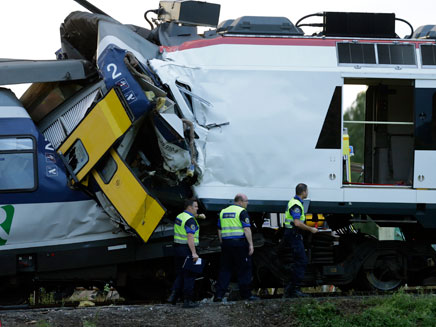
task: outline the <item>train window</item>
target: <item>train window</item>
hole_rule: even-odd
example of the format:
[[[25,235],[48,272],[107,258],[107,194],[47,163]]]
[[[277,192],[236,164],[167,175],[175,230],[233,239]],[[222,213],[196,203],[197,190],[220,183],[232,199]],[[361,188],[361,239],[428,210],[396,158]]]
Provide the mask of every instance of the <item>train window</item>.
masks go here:
[[[430,44],[422,44],[420,47],[421,51],[422,65],[425,66],[436,66],[436,45]]]
[[[377,65],[397,65],[416,66],[415,46],[412,44],[389,44],[359,43],[344,42],[340,43],[337,43],[337,49],[338,63],[341,64]]]
[[[378,56],[379,64],[396,65],[416,65],[415,50],[415,46],[412,44],[377,44],[377,52]]]
[[[436,150],[436,90],[432,88],[417,88],[415,91],[415,150]]]
[[[376,60],[374,44],[354,43],[338,43],[337,46],[339,63],[367,64],[376,64]]]
[[[316,145],[317,149],[341,149],[341,91],[342,91],[341,87],[336,87],[335,91],[332,97],[330,105],[325,118],[323,126]]]
[[[101,163],[98,164],[96,169],[99,175],[105,184],[108,184],[111,180],[115,174],[117,170],[118,169],[117,164],[113,158],[108,154],[104,158],[101,162]]]
[[[0,191],[6,191],[25,190],[29,191],[36,189],[36,171],[35,148],[33,139],[25,137],[5,137],[0,139]]]
[[[65,156],[69,165],[74,173],[75,174],[77,174],[86,164],[89,160],[89,156],[81,140],[79,138],[71,147],[66,153]]]
[[[11,151],[18,150],[32,150],[33,148],[33,143],[32,139],[28,138],[0,138],[0,151],[8,151],[13,150]]]

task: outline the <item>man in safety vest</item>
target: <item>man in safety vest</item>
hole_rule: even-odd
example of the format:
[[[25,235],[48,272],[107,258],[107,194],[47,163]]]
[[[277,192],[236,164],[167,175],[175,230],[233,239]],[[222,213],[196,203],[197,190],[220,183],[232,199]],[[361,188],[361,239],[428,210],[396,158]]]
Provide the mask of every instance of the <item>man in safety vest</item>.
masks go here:
[[[176,275],[177,275],[173,285],[172,292],[167,301],[173,304],[176,304],[178,298],[183,294],[184,301],[183,308],[192,308],[199,305],[193,301],[194,283],[196,277],[195,273],[187,269],[183,269],[186,260],[191,260],[195,263],[199,258],[195,247],[199,244],[199,225],[196,219],[198,208],[198,202],[194,199],[189,199],[185,201],[185,210],[176,217],[174,228],[174,256]]]
[[[220,270],[216,293],[214,299],[215,302],[221,302],[229,284],[233,268],[237,272],[240,294],[244,300],[254,300],[259,299],[251,294],[251,283],[252,275],[251,256],[254,251],[251,230],[250,219],[246,210],[248,203],[248,197],[244,194],[237,194],[234,199],[234,204],[222,210],[219,217],[218,224],[218,234],[221,244],[222,249]]]
[[[314,233],[318,232],[317,228],[308,226],[305,223],[305,214],[303,204],[303,200],[307,198],[308,194],[308,188],[306,184],[301,183],[296,186],[296,195],[289,201],[285,215],[285,220],[284,243],[292,250],[293,264],[293,273],[288,284],[285,288],[284,293],[284,297],[304,297],[308,295],[300,291],[299,287],[304,275],[307,263],[307,258],[304,247],[303,238],[301,232],[305,230]]]

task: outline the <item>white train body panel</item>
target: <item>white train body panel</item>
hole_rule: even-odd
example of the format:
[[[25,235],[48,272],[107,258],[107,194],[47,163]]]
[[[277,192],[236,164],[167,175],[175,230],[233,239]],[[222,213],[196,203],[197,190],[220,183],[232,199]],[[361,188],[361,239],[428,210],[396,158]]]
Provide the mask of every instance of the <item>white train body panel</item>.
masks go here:
[[[425,198],[427,203],[436,203],[436,197],[423,195],[432,191],[415,189],[436,188],[436,182],[433,170],[434,151],[415,151],[415,181],[421,171],[427,171],[425,182],[412,188],[390,187],[354,187],[342,185],[342,149],[317,149],[316,146],[330,102],[336,87],[344,85],[344,79],[400,79],[416,81],[416,87],[434,86],[436,77],[435,70],[420,68],[420,48],[416,46],[417,68],[388,66],[367,67],[356,65],[338,65],[336,43],[344,40],[329,39],[290,38],[285,39],[224,37],[208,41],[196,41],[164,50],[163,60],[152,60],[151,64],[163,82],[169,85],[177,99],[179,92],[175,84],[179,82],[189,86],[193,93],[209,102],[209,106],[193,100],[193,114],[180,96],[179,106],[187,117],[192,116],[198,123],[197,128],[201,136],[197,143],[203,161],[199,164],[204,170],[203,180],[194,188],[200,198],[213,199],[228,199],[238,192],[245,192],[251,200],[287,200],[292,195],[294,186],[301,181],[310,186],[310,198],[314,201],[393,203],[414,203]],[[207,130],[198,125],[221,124],[226,122],[230,124]]]

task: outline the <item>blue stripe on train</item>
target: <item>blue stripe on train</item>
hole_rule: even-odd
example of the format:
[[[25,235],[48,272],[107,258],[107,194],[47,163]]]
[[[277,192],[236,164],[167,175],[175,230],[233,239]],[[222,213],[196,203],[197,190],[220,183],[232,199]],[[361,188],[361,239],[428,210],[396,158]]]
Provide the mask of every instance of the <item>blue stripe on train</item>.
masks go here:
[[[24,136],[33,137],[36,142],[37,152],[37,188],[33,191],[21,191],[17,190],[5,191],[0,191],[0,204],[40,203],[63,202],[77,201],[90,199],[91,198],[82,191],[69,189],[67,182],[68,182],[64,166],[60,158],[49,142],[45,140],[44,136],[41,134],[31,119],[27,118],[0,118],[0,137],[7,136]]]

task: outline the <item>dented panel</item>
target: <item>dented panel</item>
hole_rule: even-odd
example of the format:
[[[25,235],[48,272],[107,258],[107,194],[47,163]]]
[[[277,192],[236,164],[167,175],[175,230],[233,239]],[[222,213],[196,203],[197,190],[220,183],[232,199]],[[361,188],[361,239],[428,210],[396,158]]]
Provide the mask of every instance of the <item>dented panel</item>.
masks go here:
[[[97,162],[106,152],[114,142],[126,132],[131,125],[131,121],[126,109],[121,102],[115,90],[114,88],[106,95],[106,97],[97,104],[59,148],[58,152],[65,156],[67,162],[78,181],[82,180],[90,170],[94,167]]]
[[[108,165],[103,165],[102,169],[92,171],[93,176],[104,193],[129,226],[134,229],[144,242],[147,242],[154,230],[165,213],[165,209],[161,206],[159,202],[150,195],[136,178],[115,150],[111,149],[109,153],[111,159],[107,161]]]

